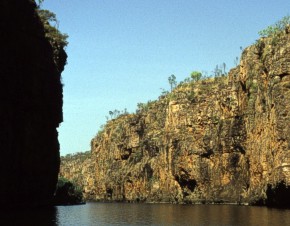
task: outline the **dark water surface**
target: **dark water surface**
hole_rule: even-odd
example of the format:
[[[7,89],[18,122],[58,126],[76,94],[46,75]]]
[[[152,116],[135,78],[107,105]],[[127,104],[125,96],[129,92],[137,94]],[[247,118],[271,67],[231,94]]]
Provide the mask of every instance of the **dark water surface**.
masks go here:
[[[250,225],[262,226],[266,225],[273,226],[286,226],[290,225],[290,210],[274,209],[263,207],[224,205],[184,205],[162,204],[138,204],[116,203],[87,203],[86,205],[72,206],[60,206],[44,211],[40,210],[15,212],[11,213],[7,212],[4,216],[0,218],[0,225],[71,225],[75,226],[98,225],[184,225],[201,225],[224,226],[230,225],[245,226]]]

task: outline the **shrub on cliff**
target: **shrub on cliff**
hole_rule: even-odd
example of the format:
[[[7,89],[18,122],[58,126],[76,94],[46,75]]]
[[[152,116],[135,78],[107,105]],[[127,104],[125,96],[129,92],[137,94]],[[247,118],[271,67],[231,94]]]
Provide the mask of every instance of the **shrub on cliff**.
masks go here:
[[[80,188],[70,181],[64,178],[59,178],[57,185],[57,186],[54,199],[54,204],[57,205],[73,205],[80,204],[84,203],[83,196],[82,192]]]
[[[269,26],[265,29],[259,32],[258,34],[262,37],[270,37],[271,39],[271,45],[276,45],[278,42],[280,38],[283,34],[284,31],[288,28],[289,30],[290,24],[290,16],[286,16],[281,19],[282,20],[277,21],[274,25]],[[258,43],[260,42],[258,39]]]
[[[62,48],[64,48],[68,44],[67,40],[68,36],[69,35],[61,33],[57,28],[58,20],[56,19],[56,15],[48,10],[40,9],[38,9],[38,13],[40,18],[44,25],[45,33],[46,31],[46,36],[51,43],[51,44],[55,45],[55,44]]]
[[[193,71],[190,75],[193,81],[196,81],[194,82],[199,81],[202,77],[202,73],[197,71]]]
[[[40,19],[44,26],[46,36],[53,46],[57,44],[59,48],[63,48],[68,45],[67,37],[68,39],[68,35],[64,33],[61,33],[57,28],[59,23],[56,17],[55,13],[52,12],[48,10],[41,9],[41,6],[44,0],[38,0],[36,4],[37,4],[37,12],[40,18]]]
[[[259,32],[259,34],[260,36],[269,37],[269,36],[272,37],[276,36],[277,34],[285,30],[286,28],[290,23],[290,16],[286,16],[281,19],[282,20],[277,21],[274,25],[269,26],[265,29]]]
[[[63,71],[64,67],[66,63],[67,56],[64,50],[68,43],[67,38],[68,40],[68,35],[59,31],[58,28],[59,23],[54,13],[48,10],[41,9],[41,5],[43,1],[44,0],[39,0],[37,6],[37,13],[43,25],[46,39],[49,41],[53,49],[54,53],[54,60],[60,71]]]

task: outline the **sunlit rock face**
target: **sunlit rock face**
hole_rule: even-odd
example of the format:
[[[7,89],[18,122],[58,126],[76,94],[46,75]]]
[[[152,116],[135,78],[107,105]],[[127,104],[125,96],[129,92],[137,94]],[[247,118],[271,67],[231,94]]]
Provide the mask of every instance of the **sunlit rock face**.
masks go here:
[[[98,200],[162,202],[187,203],[234,203],[271,204],[275,203],[275,194],[281,190],[289,198],[290,168],[290,35],[286,30],[281,37],[274,42],[269,38],[264,38],[244,50],[241,57],[240,65],[230,71],[228,76],[183,84],[176,88],[172,93],[162,96],[158,100],[140,106],[136,114],[124,114],[112,120],[108,121],[104,128],[91,142],[91,156],[87,156],[85,162],[90,164],[77,164],[75,159],[66,159],[61,168],[61,175],[70,179],[76,178],[84,188],[85,195],[89,198]],[[290,199],[287,199],[285,206],[289,205]]]
[[[0,92],[0,149],[1,153],[0,164],[1,181],[0,192],[0,201],[1,207],[35,206],[46,205],[50,203],[55,189],[59,167],[59,148],[57,128],[62,121],[62,87],[59,68],[54,60],[52,47],[44,36],[43,26],[36,13],[34,1],[24,0],[2,0],[0,4],[0,13],[1,17],[0,24],[0,69],[1,73]],[[67,54],[62,54],[65,59]]]

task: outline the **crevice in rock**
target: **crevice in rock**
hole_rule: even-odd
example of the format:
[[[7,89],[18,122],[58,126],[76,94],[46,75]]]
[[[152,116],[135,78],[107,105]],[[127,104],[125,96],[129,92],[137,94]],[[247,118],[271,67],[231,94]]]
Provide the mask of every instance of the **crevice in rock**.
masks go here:
[[[143,172],[145,176],[147,179],[148,180],[150,180],[153,176],[153,170],[149,164],[147,163],[146,163],[143,169]]]
[[[188,189],[189,189],[192,193],[197,185],[197,183],[195,179],[193,179],[189,178],[189,174],[183,170],[182,169],[181,175],[175,175],[175,179],[179,184],[183,190],[187,188]]]
[[[234,149],[243,154],[243,155],[247,152],[245,150],[241,145],[237,144],[234,146]]]
[[[106,188],[106,194],[107,198],[112,198],[113,193],[113,189],[111,188]]]
[[[203,158],[210,158],[210,156],[214,154],[213,150],[211,149],[207,149],[206,152],[202,153],[200,156]]]
[[[281,79],[286,76],[289,76],[290,74],[286,73],[282,73],[282,74],[277,75],[281,78],[279,79]]]
[[[130,156],[132,153],[132,148],[125,148],[127,149],[123,149],[121,156],[122,161],[123,160],[127,160]]]

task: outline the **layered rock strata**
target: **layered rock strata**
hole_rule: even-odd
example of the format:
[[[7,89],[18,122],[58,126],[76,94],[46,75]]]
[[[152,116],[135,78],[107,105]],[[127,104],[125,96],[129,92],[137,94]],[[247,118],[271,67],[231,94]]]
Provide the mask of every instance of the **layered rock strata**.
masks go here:
[[[200,81],[181,84],[171,93],[160,97],[159,100],[140,105],[136,114],[126,114],[107,122],[104,128],[91,142],[91,167],[95,170],[84,172],[83,183],[85,195],[96,200],[135,201],[184,203],[260,203],[265,204],[265,200],[269,199],[272,190],[281,185],[285,187],[284,191],[289,197],[290,169],[290,36],[288,28],[275,42],[270,38],[263,38],[244,50],[241,57],[240,65],[230,71],[228,76],[207,79]],[[72,179],[78,175],[70,174],[72,166],[65,162],[61,168],[61,174]]]
[[[34,1],[24,0],[2,0],[0,4],[0,33],[0,69],[1,73],[0,92],[0,148],[1,152],[0,165],[1,180],[0,193],[0,203],[3,208],[13,207],[46,205],[50,203],[55,189],[59,168],[59,148],[57,128],[62,120],[62,86],[60,78],[60,62],[56,62],[52,46],[45,36],[44,28],[36,12],[36,5]],[[66,60],[66,55],[63,48],[60,52],[62,65]]]

